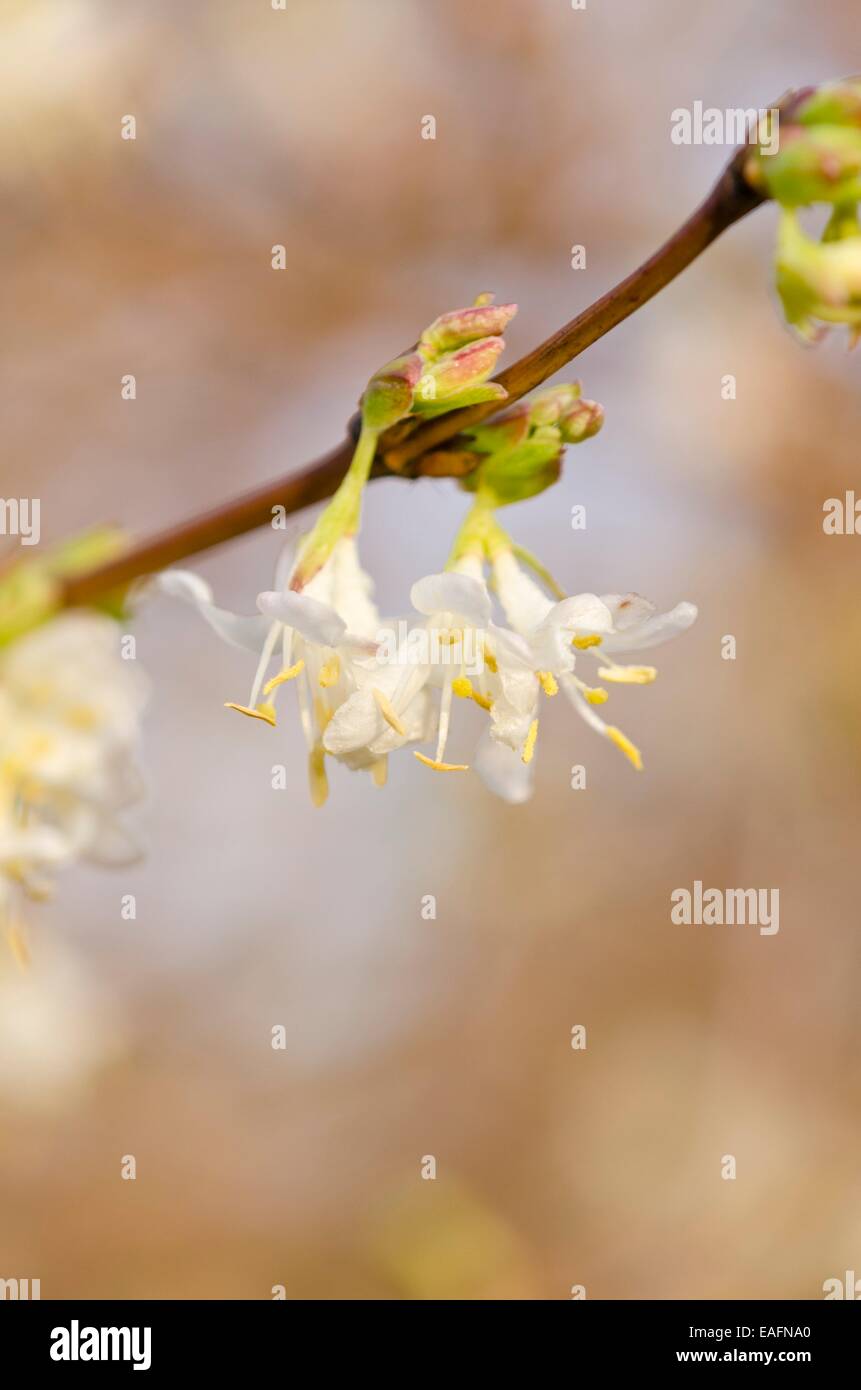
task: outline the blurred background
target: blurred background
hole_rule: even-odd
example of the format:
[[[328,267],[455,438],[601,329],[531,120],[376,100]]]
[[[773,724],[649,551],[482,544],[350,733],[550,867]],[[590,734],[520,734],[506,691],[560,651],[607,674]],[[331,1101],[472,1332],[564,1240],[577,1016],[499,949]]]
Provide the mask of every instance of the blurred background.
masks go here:
[[[654,302],[583,356],[571,371],[608,412],[602,435],[569,455],[561,485],[507,515],[513,530],[571,590],[641,591],[665,608],[686,597],[701,607],[695,629],[659,654],[657,685],[613,694],[615,718],[644,750],[641,777],[557,700],[542,719],[536,797],[524,808],[497,804],[474,777],[438,778],[402,756],[384,792],[336,767],[326,808],[311,810],[298,720],[277,732],[224,715],[223,700],[246,698],[250,661],[163,599],[143,606],[133,628],[153,689],[146,729],[148,857],[122,872],[77,868],[31,920],[29,972],[0,959],[0,1277],[41,1278],[42,1297],[267,1298],[278,1284],[293,1298],[560,1299],[582,1284],[590,1298],[821,1298],[823,1281],[861,1267],[857,862],[861,775],[859,539],[822,534],[822,502],[858,484],[858,368],[841,333],[813,352],[795,345],[771,293],[775,211],[768,207],[738,225]],[[861,69],[855,4],[593,0],[580,12],[566,0],[293,0],[280,12],[264,0],[5,0],[0,11],[3,496],[40,496],[44,544],[103,520],[145,533],[300,465],[338,440],[367,375],[435,316],[489,289],[520,304],[504,361],[510,363],[649,255],[709,189],[728,151],[670,143],[674,107],[768,107],[787,89]],[[411,581],[441,567],[465,501],[450,482],[374,482],[362,542],[383,611],[405,611]],[[780,932],[672,925],[669,893],[698,879],[708,886],[779,888]],[[269,529],[199,558],[223,605],[251,613],[280,545]],[[453,753],[467,754],[480,722],[461,707]],[[270,790],[274,760],[296,775],[289,792]],[[121,920],[120,898],[136,894],[137,920]],[[137,1157],[137,1181],[120,1180],[124,1154]],[[722,1155],[736,1156],[737,1181],[721,1180]],[[125,373],[137,376],[137,400],[120,399]],[[571,766],[583,763],[588,788],[571,790]],[[421,1179],[422,1156],[436,1156],[437,1181]],[[571,246],[586,246],[587,268],[571,269]],[[723,635],[736,636],[737,660],[721,659]],[[276,243],[286,246],[286,271],[269,268]],[[119,138],[125,114],[137,119],[136,141]],[[437,897],[437,920],[421,918],[423,895]],[[576,503],[586,506],[586,531],[570,529]],[[726,373],[737,377],[737,400],[721,399]],[[588,1030],[585,1051],[570,1048],[576,1024]]]

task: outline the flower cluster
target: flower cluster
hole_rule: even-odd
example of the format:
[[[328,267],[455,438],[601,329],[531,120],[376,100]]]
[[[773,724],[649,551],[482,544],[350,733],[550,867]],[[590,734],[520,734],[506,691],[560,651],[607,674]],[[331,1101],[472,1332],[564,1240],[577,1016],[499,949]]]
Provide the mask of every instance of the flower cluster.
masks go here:
[[[858,203],[861,198],[861,78],[824,86],[805,94],[792,111],[790,123],[781,123],[779,152],[769,156],[763,149],[753,155],[744,172],[751,185],[763,189],[782,206],[776,259],[777,287],[787,321],[804,341],[815,342],[834,324],[847,324],[852,345],[861,333],[861,225],[858,218]],[[799,209],[814,205],[826,205],[830,214],[820,240],[807,235],[800,224]]]
[[[422,334],[417,350],[376,373],[363,397],[363,431],[351,471],[297,554],[282,557],[273,588],[259,593],[255,616],[236,616],[216,606],[209,586],[194,573],[174,569],[159,577],[162,590],[191,604],[221,637],[258,655],[247,702],[228,702],[227,708],[274,727],[283,693],[293,687],[306,743],[312,801],[320,806],[328,795],[328,762],[370,772],[377,786],[386,782],[389,754],[411,748],[417,761],[436,772],[467,772],[472,765],[492,790],[515,803],[529,796],[542,702],[561,691],[592,730],[619,748],[636,768],[642,767],[639,751],[621,729],[597,715],[610,683],[647,684],[657,676],[654,666],[620,664],[615,657],[654,646],[690,626],[697,612],[686,602],[663,614],[637,595],[562,595],[541,565],[513,542],[496,517],[500,507],[536,494],[557,479],[564,446],[597,434],[604,416],[600,406],[582,398],[577,384],[552,387],[461,436],[475,465],[462,482],[474,499],[443,572],[419,579],[411,588],[412,615],[393,628],[382,623],[372,597],[372,583],[360,564],[356,540],[363,487],[379,431],[405,415],[505,396],[498,384],[487,380],[502,347],[499,333],[516,306],[494,307],[485,297],[473,307],[442,316]],[[488,720],[471,762],[448,761],[447,748],[457,701],[477,704]],[[597,686],[585,679],[582,663],[596,663]],[[433,380],[434,390],[422,397],[421,383]]]
[[[105,862],[127,861],[137,850],[123,824],[121,812],[141,795],[141,780],[136,764],[137,733],[146,691],[133,663],[121,659],[117,624],[103,614],[79,612],[61,615],[29,632],[0,650],[0,921],[9,940],[20,956],[24,949],[18,920],[22,898],[42,899],[50,895],[56,871],[83,857]]]

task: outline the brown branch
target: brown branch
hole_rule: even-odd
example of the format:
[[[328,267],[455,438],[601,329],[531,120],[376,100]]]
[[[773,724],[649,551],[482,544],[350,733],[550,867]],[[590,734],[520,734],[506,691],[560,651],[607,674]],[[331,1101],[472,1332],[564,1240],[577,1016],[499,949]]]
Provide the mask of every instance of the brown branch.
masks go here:
[[[634,272],[497,378],[510,393],[506,406],[543,382],[652,298],[730,226],[766,199],[745,182],[742,170],[750,149],[741,147],[708,197],[669,240]],[[136,545],[115,560],[89,573],[67,579],[62,602],[68,606],[86,604],[123,588],[134,580],[270,522],[277,506],[290,515],[333,494],[350,461],[354,442],[349,435],[340,445],[302,469],[242,495]],[[500,410],[494,403],[455,411],[424,423],[412,417],[383,435],[373,476],[462,475],[463,454],[444,448],[465,426]]]

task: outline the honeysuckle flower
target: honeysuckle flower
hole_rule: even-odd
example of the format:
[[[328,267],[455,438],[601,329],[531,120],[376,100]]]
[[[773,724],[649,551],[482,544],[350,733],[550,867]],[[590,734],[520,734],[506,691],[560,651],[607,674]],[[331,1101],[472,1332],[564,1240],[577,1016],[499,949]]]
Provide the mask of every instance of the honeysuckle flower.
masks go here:
[[[574,670],[581,654],[598,659],[597,676],[605,683],[650,684],[657,676],[654,666],[623,665],[613,660],[613,652],[632,652],[652,647],[684,631],[696,618],[696,607],[684,601],[667,613],[659,613],[652,603],[635,594],[598,596],[586,593],[554,602],[520,564],[511,547],[498,543],[490,557],[499,600],[516,638],[500,632],[494,643],[494,655],[499,648],[500,693],[492,705],[491,735],[514,751],[522,737],[521,758],[531,763],[538,731],[538,708],[540,693],[553,697],[561,687],[580,715],[592,728],[619,748],[639,771],[643,765],[639,751],[618,727],[605,723],[593,709],[607,700],[606,690],[588,685]]]
[[[363,665],[371,664],[376,652],[379,616],[371,595],[372,582],[361,566],[354,537],[341,537],[326,562],[300,594],[289,588],[295,558],[289,552],[281,557],[276,573],[276,587],[257,596],[258,615],[235,615],[215,606],[210,586],[198,575],[182,570],[167,571],[158,578],[161,590],[191,604],[224,640],[256,653],[258,660],[247,703],[228,701],[226,707],[274,727],[277,722],[276,705],[285,687],[295,684],[301,725],[308,749],[309,782],[314,805],[323,805],[329,792],[324,756],[337,750],[324,747],[324,737],[330,722],[364,679]],[[385,779],[385,748],[374,757],[346,760],[353,768],[368,767],[380,785]],[[270,666],[277,660],[279,668],[269,676]]]
[[[416,741],[426,741],[438,732],[435,758],[416,751],[417,759],[438,771],[465,771],[469,765],[444,762],[451,715],[452,697],[467,665],[476,660],[490,616],[492,606],[483,581],[470,573],[470,561],[465,558],[450,572],[425,577],[412,585],[411,598],[414,608],[425,619],[408,630],[405,642],[385,664],[367,663],[357,674],[357,691],[339,710],[327,728],[323,746],[341,756],[369,758]],[[439,715],[434,710],[431,691],[440,690]]]
[[[140,716],[146,697],[145,681],[132,662],[121,659],[117,624],[105,616],[87,612],[70,612],[59,616],[19,638],[0,652],[0,910],[8,932],[15,932],[19,897],[43,898],[51,893],[56,872],[80,857],[113,863],[135,857],[138,847],[124,825],[121,813],[143,794],[136,758]]]

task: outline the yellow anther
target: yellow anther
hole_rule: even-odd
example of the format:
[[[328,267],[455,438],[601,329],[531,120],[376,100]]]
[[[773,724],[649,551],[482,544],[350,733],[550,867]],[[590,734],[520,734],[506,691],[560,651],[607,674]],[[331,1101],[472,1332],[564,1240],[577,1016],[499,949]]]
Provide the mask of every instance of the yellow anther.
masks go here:
[[[372,779],[376,787],[382,788],[386,785],[388,773],[388,756],[383,756],[374,763],[371,768]]]
[[[468,765],[451,764],[438,761],[430,758],[418,751],[414,749],[414,756],[425,765],[438,772],[468,771]]]
[[[602,641],[602,636],[595,634],[578,637],[575,636],[572,640],[572,645],[579,650],[585,650],[600,645]]]
[[[317,743],[309,755],[309,783],[312,802],[315,807],[320,807],[325,804],[328,796],[328,780],[325,767],[325,753],[322,744]]]
[[[608,698],[608,692],[600,688],[592,688],[584,687],[582,692],[587,702],[591,705],[600,705],[606,702]]]
[[[606,733],[615,746],[621,750],[637,770],[642,770],[643,765],[640,752],[627,736],[614,726],[606,726]]]
[[[490,711],[492,704],[491,700],[473,687],[472,683],[467,676],[459,676],[452,681],[452,691],[458,697],[472,699],[478,706],[486,711]]]
[[[521,755],[524,764],[529,764],[533,756],[538,734],[539,721],[536,718],[531,724],[525,741],[523,747]]]
[[[538,671],[537,676],[540,684],[545,694],[549,697],[555,696],[558,693],[559,687],[555,677],[552,672],[546,671]]]
[[[232,702],[226,702],[225,707],[239,712],[250,717],[266,722],[272,726],[276,726],[276,716],[274,708],[270,703],[264,702],[253,708]]]
[[[483,655],[484,657],[484,662],[488,669],[494,674],[498,672],[498,664],[494,655],[485,646]]]
[[[340,676],[340,659],[336,653],[330,661],[326,662],[321,669],[319,677],[319,685],[324,688],[328,688],[337,683]]]
[[[610,667],[599,667],[598,673],[601,678],[615,683],[629,683],[643,685],[653,682],[656,678],[658,673],[656,668],[649,666],[628,666],[614,665]]]
[[[401,736],[405,736],[407,731],[405,726],[385,693],[377,688],[373,688],[373,695],[380,711],[386,722]]]
[[[304,668],[304,660],[300,659],[293,665],[284,669],[265,684],[263,688],[264,695],[269,695],[271,692],[282,684],[293,679],[299,675]]]

